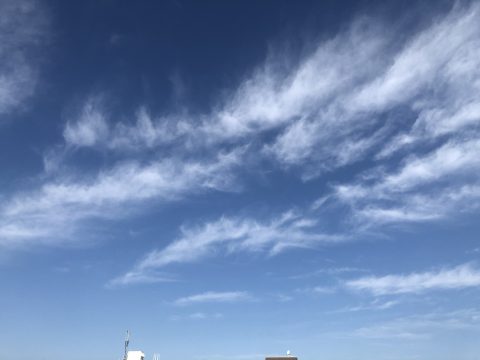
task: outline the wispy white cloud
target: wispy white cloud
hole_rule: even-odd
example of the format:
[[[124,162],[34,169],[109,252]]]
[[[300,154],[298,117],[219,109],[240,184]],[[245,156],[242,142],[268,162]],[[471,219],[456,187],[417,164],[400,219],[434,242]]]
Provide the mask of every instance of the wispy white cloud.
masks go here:
[[[111,115],[108,110],[108,105],[103,94],[94,94],[87,99],[78,113],[68,119],[63,132],[65,142],[68,146],[100,148],[123,152],[140,151],[157,147],[161,145],[172,145],[174,141],[180,142],[180,137],[188,135],[198,137],[198,129],[194,128],[190,118],[187,114],[172,114],[155,118],[143,106],[134,114],[134,124],[119,122],[112,124]],[[191,138],[181,144],[188,147],[189,142],[197,141]]]
[[[434,312],[420,315],[406,316],[381,323],[363,327],[355,330],[349,335],[357,337],[376,339],[420,340],[431,338],[441,333],[452,331],[464,330],[468,330],[477,332],[480,331],[480,314],[478,309],[464,309],[460,310],[447,312]]]
[[[456,142],[448,142],[424,155],[418,156],[411,156],[405,159],[398,169],[390,171],[381,170],[374,173],[372,178],[361,178],[356,182],[334,186],[334,193],[339,200],[351,207],[353,216],[365,227],[372,225],[406,222],[430,221],[444,218],[453,213],[469,212],[477,210],[480,203],[480,194],[479,179],[480,162],[477,155],[480,150],[480,140],[475,138]]]
[[[480,160],[477,155],[480,150],[480,139],[473,139],[457,143],[449,142],[423,157],[414,157],[406,160],[405,164],[397,173],[387,176],[378,186],[379,189],[385,188],[391,191],[403,191],[408,190],[416,186],[444,179],[450,175],[455,175],[454,181],[461,180],[463,175],[475,174],[480,165]]]
[[[286,167],[299,167],[305,179],[368,157],[385,156],[405,145],[415,143],[417,138],[432,139],[439,133],[455,134],[467,124],[478,125],[478,102],[475,95],[479,91],[480,71],[479,49],[480,19],[479,5],[468,6],[455,6],[449,14],[445,14],[404,40],[397,38],[381,21],[373,19],[358,19],[346,30],[327,40],[321,42],[306,56],[285,66],[274,53],[233,91],[207,114],[170,114],[153,118],[145,108],[138,111],[134,124],[119,123],[109,126],[104,124],[104,115],[89,111],[90,106],[73,122],[68,123],[65,132],[67,143],[87,146],[98,145],[112,149],[134,149],[169,144],[177,148],[180,142],[186,151],[198,152],[198,146],[217,147],[223,144],[240,144],[248,142],[276,128],[276,135],[251,150]],[[399,106],[409,109],[416,121],[410,133],[397,134],[410,127],[410,121],[385,121],[389,111]],[[93,141],[94,136],[102,141]],[[382,144],[385,149],[376,149]]]
[[[185,297],[179,298],[175,300],[174,304],[179,306],[183,306],[201,303],[233,303],[238,302],[251,301],[254,297],[247,292],[243,291],[217,292],[210,291]]]
[[[476,211],[480,205],[479,172],[480,116],[478,102],[480,76],[478,60],[480,25],[480,9],[477,4],[467,7],[457,4],[449,15],[438,21],[408,42],[403,50],[396,57],[390,69],[376,80],[363,92],[358,93],[362,103],[384,107],[390,102],[407,105],[414,116],[413,126],[405,123],[383,146],[373,158],[381,164],[363,173],[355,180],[334,187],[334,193],[340,201],[350,207],[353,218],[361,228],[369,228],[387,224],[434,221],[468,212]],[[397,166],[397,159],[384,164],[382,160],[394,154],[400,159]],[[398,94],[391,98],[389,94]]]
[[[168,202],[180,199],[189,194],[210,190],[235,190],[233,172],[239,161],[242,152],[238,148],[235,152],[221,153],[214,159],[181,162],[171,158],[143,164],[133,161],[119,164],[95,176],[85,177],[83,181],[68,178],[45,183],[40,189],[29,193],[18,194],[1,205],[0,210],[2,216],[0,222],[0,245],[9,246],[20,246],[26,243],[58,243],[69,239],[72,232],[82,221],[92,219],[113,219],[125,216],[138,210],[138,205],[148,206],[152,202]]]
[[[382,301],[378,299],[373,300],[373,301],[366,305],[350,306],[333,312],[340,312],[338,313],[347,312],[370,311],[386,310],[390,309],[395,306],[399,305],[401,302],[398,300],[394,300]]]
[[[108,126],[102,106],[100,97],[92,97],[86,101],[76,121],[69,121],[66,123],[63,135],[67,144],[77,146],[93,146],[105,140],[108,135]]]
[[[477,131],[480,118],[478,97],[480,72],[478,65],[480,41],[478,37],[480,30],[478,19],[480,12],[478,5],[462,9],[458,2],[456,8],[444,21],[436,24],[412,44],[412,50],[406,53],[406,64],[415,62],[415,66],[411,66],[412,71],[404,72],[415,86],[421,85],[423,80],[419,82],[416,76],[418,71],[426,73],[429,87],[413,104],[412,108],[417,114],[416,120],[411,128],[407,132],[398,135],[389,143],[385,147],[379,156],[388,156],[402,148],[410,146],[414,143],[429,141],[442,136],[454,136],[473,129]],[[434,85],[436,91],[431,91]]]
[[[0,1],[0,115],[5,114],[23,105],[24,100],[31,96],[34,92],[38,76],[38,65],[34,59],[39,59],[38,49],[45,43],[47,28],[47,16],[45,10],[37,0],[20,0],[16,1]]]
[[[295,291],[298,293],[312,294],[315,295],[324,295],[333,294],[337,292],[338,288],[336,285],[330,286],[323,286],[319,285],[317,286],[309,287],[296,289]]]
[[[113,279],[106,284],[106,287],[111,289],[135,284],[149,284],[171,282],[175,282],[176,278],[168,274],[161,273],[153,271],[147,272],[134,272],[132,271],[120,277]]]
[[[193,313],[187,314],[175,315],[171,317],[171,320],[177,321],[186,320],[196,320],[201,321],[199,320],[222,319],[224,314],[216,312],[214,313],[199,312],[195,312]]]
[[[478,247],[473,249],[469,251],[467,252],[469,253],[480,253],[480,247]]]
[[[141,107],[132,124],[106,121],[106,112],[88,103],[79,117],[66,125],[65,138],[68,144],[99,146],[111,149],[126,150],[167,146],[180,153],[190,154],[207,149],[217,151],[225,145],[233,147],[251,143],[247,152],[281,165],[287,171],[294,166],[305,180],[362,159],[374,160],[376,168],[368,171],[371,177],[336,186],[331,197],[322,197],[323,201],[339,201],[351,207],[352,217],[365,227],[396,223],[439,220],[452,212],[475,209],[478,202],[478,155],[480,138],[477,96],[480,82],[479,61],[480,7],[476,4],[456,4],[449,13],[441,15],[404,39],[399,39],[378,20],[360,19],[353,22],[350,27],[330,39],[321,42],[306,56],[285,66],[274,53],[208,114],[172,114],[154,117]],[[400,162],[394,161],[383,167],[382,158],[400,153]],[[394,115],[397,108],[408,109],[405,115]],[[268,131],[271,138],[254,142]],[[427,184],[431,191],[424,191]]]
[[[308,179],[361,160],[371,161],[374,167],[353,180],[334,186],[332,194],[322,197],[321,203],[347,204],[351,211],[346,218],[356,220],[360,228],[401,222],[430,221],[445,218],[449,213],[475,210],[479,204],[478,161],[479,142],[477,93],[480,82],[479,38],[480,30],[480,5],[474,3],[455,5],[450,12],[420,26],[419,30],[401,38],[380,20],[359,18],[335,36],[321,41],[297,61],[273,53],[235,88],[204,114],[179,113],[155,115],[141,107],[130,121],[114,121],[104,103],[94,96],[89,98],[77,116],[68,119],[63,133],[67,149],[86,146],[119,151],[120,161],[99,169],[96,175],[75,177],[60,171],[34,191],[15,195],[1,205],[0,244],[11,246],[30,242],[57,244],[58,233],[67,238],[79,228],[84,220],[117,218],[131,212],[142,211],[152,203],[171,201],[208,189],[235,190],[240,181],[235,170],[249,167],[251,161],[264,161]],[[316,224],[317,215],[284,223],[280,218],[264,222],[235,217],[220,219],[194,229],[182,229],[182,235],[165,248],[151,252],[134,270],[160,267],[171,263],[195,261],[207,257],[213,250],[278,252],[289,247],[306,247],[326,241],[335,241],[345,235],[328,236],[305,224]],[[154,160],[137,160],[146,148]]]
[[[301,248],[315,247],[324,244],[345,240],[345,235],[332,235],[322,232],[318,227],[317,221],[297,211],[292,210],[272,218],[261,221],[250,218],[237,217],[233,218],[222,217],[215,221],[206,223],[201,226],[189,228],[185,227],[181,229],[182,235],[164,248],[159,250],[155,250],[146,255],[130,272],[134,273],[161,268],[174,263],[188,263],[195,262],[216,254],[222,253],[227,254],[237,252],[264,252],[273,255],[292,247]]]
[[[306,273],[295,275],[289,276],[289,279],[301,279],[321,276],[328,275],[338,275],[347,273],[366,272],[367,270],[362,268],[350,267],[332,267],[328,268],[324,268],[313,271]]]
[[[181,141],[185,150],[195,152],[200,147],[216,147],[231,143],[240,145],[274,129],[284,129],[273,143],[254,149],[271,159],[276,159],[283,164],[292,164],[306,160],[313,152],[322,154],[322,158],[329,167],[336,167],[335,161],[344,163],[364,152],[375,142],[380,140],[384,133],[362,139],[355,135],[357,130],[337,123],[345,111],[335,98],[343,97],[342,92],[350,91],[352,86],[376,71],[376,66],[386,61],[377,55],[389,40],[380,36],[379,25],[364,19],[354,23],[349,30],[328,41],[320,43],[316,50],[293,66],[282,67],[273,54],[235,89],[226,99],[221,101],[207,114],[168,114],[164,116],[152,117],[144,107],[139,110],[132,124],[120,123],[104,126],[105,111],[91,112],[88,104],[78,118],[68,122],[65,132],[66,143],[82,146],[95,146],[122,151],[162,145],[176,146]],[[333,151],[331,145],[339,141],[345,144],[343,152]],[[92,141],[92,133],[97,130],[97,135],[97,141]],[[366,124],[369,132],[376,121]],[[352,136],[357,138],[347,142]]]
[[[452,268],[446,268],[436,271],[431,271],[420,273],[414,273],[403,275],[370,276],[352,280],[345,282],[346,287],[354,290],[367,291],[377,295],[397,294],[408,293],[417,293],[435,290],[458,289],[480,286],[480,270],[470,264],[465,264]]]

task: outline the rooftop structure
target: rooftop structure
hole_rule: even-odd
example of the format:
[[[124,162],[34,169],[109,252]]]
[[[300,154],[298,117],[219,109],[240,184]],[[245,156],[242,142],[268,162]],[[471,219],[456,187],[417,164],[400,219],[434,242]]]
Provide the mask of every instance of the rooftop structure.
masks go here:
[[[145,358],[145,354],[141,351],[128,351],[127,356],[127,360],[144,360]]]
[[[129,331],[127,331],[125,340],[124,345],[124,355],[123,360],[144,360],[145,358],[145,354],[141,351],[129,351],[128,348],[130,340],[130,335]]]

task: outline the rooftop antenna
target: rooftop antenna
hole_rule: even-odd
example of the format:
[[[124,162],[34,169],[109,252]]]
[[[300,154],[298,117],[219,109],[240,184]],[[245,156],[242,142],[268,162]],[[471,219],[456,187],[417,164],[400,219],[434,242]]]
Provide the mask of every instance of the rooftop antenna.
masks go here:
[[[153,360],[160,360],[160,358],[159,354],[156,354],[156,352],[153,356]]]
[[[127,330],[125,339],[124,348],[124,356],[123,360],[127,360],[128,353],[128,349],[130,334],[128,330]]]
[[[291,354],[290,350],[287,350],[287,356],[291,356]]]

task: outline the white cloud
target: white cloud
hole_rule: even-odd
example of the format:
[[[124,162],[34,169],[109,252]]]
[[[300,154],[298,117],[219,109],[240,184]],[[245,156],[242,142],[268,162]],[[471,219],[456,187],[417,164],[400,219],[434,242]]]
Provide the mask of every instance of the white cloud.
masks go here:
[[[401,49],[388,49],[386,45],[398,41],[384,29],[376,32],[384,34],[380,39],[366,31],[357,31],[354,36],[350,33],[331,41],[337,45],[331,47],[334,51],[316,64],[315,71],[308,75],[312,81],[323,82],[322,72],[325,68],[335,75],[335,66],[343,68],[342,81],[336,78],[328,98],[318,99],[315,105],[303,109],[292,122],[285,128],[271,145],[266,145],[267,152],[276,156],[279,161],[289,165],[305,165],[314,160],[315,167],[305,169],[307,178],[333,168],[340,167],[365,158],[382,143],[389,144],[380,153],[380,157],[423,139],[432,139],[444,134],[454,135],[467,126],[478,125],[480,119],[478,111],[478,96],[480,85],[480,45],[480,11],[477,5],[469,7],[456,6],[451,13],[435,22],[410,38]],[[388,139],[397,131],[408,126],[410,122],[403,120],[390,123],[380,119],[397,106],[408,108],[418,119],[409,135],[399,135],[389,143]],[[308,81],[303,84],[305,92],[316,95],[314,88]],[[327,44],[321,44],[318,52],[327,51]],[[356,59],[352,59],[347,49],[351,49]],[[338,82],[344,86],[336,94]],[[315,62],[315,55],[311,55],[308,61]],[[354,66],[357,60],[363,65]],[[369,67],[375,63],[373,70]],[[340,57],[336,53],[340,49]]]
[[[17,246],[34,243],[55,244],[69,239],[71,234],[82,221],[92,219],[115,219],[137,211],[152,202],[169,202],[181,199],[186,195],[211,190],[235,190],[235,181],[233,173],[241,155],[241,148],[234,152],[218,154],[216,159],[183,161],[171,158],[144,164],[135,161],[119,164],[91,178],[87,177],[82,181],[67,179],[47,182],[39,190],[28,193],[20,193],[3,203],[0,209],[1,216],[0,225],[0,245],[9,246]]]
[[[302,290],[303,291],[309,292],[315,294],[332,294],[336,292],[337,288],[334,286],[316,286],[314,287]]]
[[[71,121],[67,122],[63,133],[66,143],[77,146],[93,146],[105,140],[108,135],[108,126],[102,107],[101,109],[100,99],[92,98],[85,103],[78,118],[75,122]]]
[[[136,123],[132,124],[120,122],[112,124],[103,96],[95,95],[87,99],[80,112],[75,116],[68,119],[64,131],[65,144],[81,147],[95,147],[124,152],[133,151],[141,151],[163,145],[172,145],[174,141],[180,141],[180,137],[194,130],[187,115],[181,114],[172,114],[168,116],[153,118],[146,108],[139,108],[134,117]]]
[[[412,108],[418,115],[416,121],[408,132],[397,136],[379,153],[380,157],[390,155],[405,147],[434,139],[443,136],[453,136],[460,135],[469,130],[476,130],[478,137],[478,126],[480,118],[478,95],[480,88],[480,42],[479,38],[480,28],[478,19],[480,15],[480,8],[476,5],[463,9],[457,3],[457,9],[442,22],[433,26],[424,37],[419,38],[414,47],[418,50],[416,56],[422,56],[428,53],[428,59],[417,59],[411,51],[412,60],[424,65],[412,66],[413,70],[405,73],[415,76],[417,71],[427,70],[430,74],[429,85],[426,92],[413,102]],[[414,84],[419,84],[415,77],[411,79]]]
[[[219,123],[208,124],[207,127],[215,127],[219,136],[237,137],[293,123],[297,120],[314,117],[323,118],[317,113],[332,102],[336,96],[341,94],[376,68],[383,60],[375,56],[387,40],[379,35],[379,25],[370,19],[357,21],[347,31],[319,44],[314,51],[295,64],[284,67],[280,64],[274,54],[249,78],[245,80],[223,108],[219,116]],[[325,130],[334,126],[334,118],[325,117]]]
[[[344,164],[368,150],[374,142],[380,140],[379,136],[360,139],[355,134],[357,129],[346,126],[347,118],[343,124],[339,116],[345,117],[336,97],[343,97],[342,92],[351,91],[351,87],[367,75],[376,72],[377,59],[383,63],[383,58],[376,56],[388,40],[379,36],[378,25],[373,25],[365,19],[354,23],[349,30],[328,41],[320,43],[316,50],[292,67],[280,67],[274,54],[250,76],[243,80],[227,99],[219,102],[209,113],[192,115],[184,113],[153,117],[143,107],[138,111],[133,124],[119,122],[109,127],[105,137],[103,127],[97,126],[97,121],[92,121],[90,116],[81,116],[68,124],[65,133],[67,143],[88,146],[98,146],[115,150],[129,150],[155,147],[161,145],[175,146],[180,142],[186,152],[195,152],[200,147],[214,148],[228,144],[241,145],[273,129],[286,128],[274,142],[254,151],[262,151],[263,155],[286,164],[302,162],[315,150],[331,167],[336,159]],[[333,151],[331,145],[345,138],[344,152]],[[93,141],[89,131],[98,128],[100,142]],[[366,125],[369,131],[376,120]],[[327,159],[338,156],[333,162]]]
[[[106,284],[106,288],[114,288],[132,285],[135,284],[151,284],[156,283],[173,282],[177,280],[170,275],[156,272],[130,272],[121,277],[113,279]]]
[[[182,236],[160,250],[155,250],[146,255],[126,276],[131,273],[139,273],[153,269],[161,268],[174,263],[189,263],[198,261],[216,254],[239,252],[255,252],[262,251],[274,255],[290,247],[304,248],[315,247],[323,244],[345,240],[345,236],[325,234],[318,229],[318,225],[316,221],[294,211],[288,211],[276,217],[262,221],[246,218],[231,218],[223,217],[215,221],[206,223],[201,226],[191,228],[181,227]]]
[[[146,267],[159,267],[178,262],[191,262],[206,257],[212,252],[216,252],[223,246],[227,252],[268,250],[271,254],[275,254],[288,247],[307,247],[324,242],[333,242],[342,240],[338,237],[320,233],[313,227],[317,223],[303,222],[304,218],[300,214],[290,211],[275,218],[262,222],[248,218],[229,218],[223,217],[216,221],[205,224],[198,228],[182,228],[182,237],[161,250],[150,253],[141,264]]]
[[[210,291],[185,297],[180,298],[175,300],[174,304],[179,306],[183,306],[201,303],[232,303],[239,302],[250,301],[254,298],[247,292],[243,291],[217,292]]]
[[[376,339],[392,339],[415,340],[424,340],[449,331],[468,330],[476,332],[480,331],[480,312],[476,309],[463,309],[463,310],[426,313],[425,314],[403,317],[377,324],[375,324],[357,329],[351,333],[354,337],[358,337]]]
[[[204,190],[237,190],[238,181],[236,169],[249,167],[249,161],[265,161],[272,166],[280,165],[285,171],[295,170],[305,180],[364,159],[373,162],[373,169],[357,179],[334,187],[333,195],[322,198],[321,204],[347,204],[358,228],[403,222],[431,221],[445,218],[449,213],[474,210],[480,202],[478,179],[479,162],[478,101],[480,78],[479,36],[480,32],[480,5],[474,4],[467,6],[455,6],[451,12],[424,24],[419,31],[401,38],[386,25],[375,19],[358,19],[334,37],[321,41],[297,61],[291,61],[286,54],[271,53],[266,61],[206,113],[192,115],[186,111],[173,114],[153,115],[141,107],[131,121],[115,122],[96,97],[89,98],[78,116],[68,120],[64,130],[65,145],[71,148],[86,146],[117,151],[122,161],[106,166],[93,176],[64,177],[61,172],[32,192],[16,194],[0,206],[0,244],[11,246],[32,242],[56,244],[59,237],[67,238],[81,227],[83,220],[115,218],[144,209],[151,203],[173,201]],[[319,233],[304,224],[315,224],[318,217],[283,221],[279,218],[261,221],[236,217],[220,219],[193,229],[182,229],[182,235],[165,248],[151,252],[133,271],[164,266],[172,263],[198,261],[214,251],[263,251],[273,254],[290,247],[308,247],[318,243],[337,241],[343,237]],[[71,160],[69,155],[57,157],[51,154],[45,158],[47,164]],[[146,153],[155,160],[140,162],[138,158]],[[394,153],[399,157],[383,167],[385,158],[392,159]],[[174,157],[161,156],[174,153]]]
[[[387,310],[400,304],[400,301],[397,300],[381,301],[378,299],[374,299],[370,304],[364,305],[353,306],[347,307],[333,312],[336,313],[351,312],[366,311],[370,311]]]
[[[478,44],[478,35],[480,31],[478,20],[480,15],[478,6],[464,7],[457,6],[446,16],[435,21],[423,31],[415,35],[394,58],[390,66],[373,81],[356,94],[353,99],[353,105],[368,109],[375,108],[384,109],[414,98],[421,91],[429,90],[426,87],[438,85],[437,80],[444,78],[441,72],[449,68],[459,66],[463,60],[458,54],[459,50],[475,49],[475,44]],[[464,54],[470,60],[475,61],[475,53]],[[447,76],[447,80],[458,81],[457,74],[452,78]],[[446,83],[440,85],[448,87],[454,84]]]
[[[466,139],[462,129],[479,124],[480,57],[478,53],[480,39],[480,8],[476,3],[469,6],[456,5],[448,14],[440,16],[404,40],[400,40],[381,23],[373,19],[361,19],[354,21],[348,29],[327,40],[320,42],[313,51],[296,62],[282,63],[274,53],[208,114],[171,114],[154,118],[144,108],[138,111],[135,124],[117,123],[109,127],[106,136],[100,122],[82,117],[65,131],[71,143],[81,143],[73,139],[86,137],[84,145],[96,143],[89,134],[91,129],[97,129],[95,138],[102,138],[101,145],[111,149],[136,149],[161,145],[173,146],[176,151],[196,152],[203,147],[216,149],[226,143],[238,146],[276,128],[276,133],[270,140],[249,148],[258,159],[258,154],[279,163],[287,169],[292,166],[300,169],[301,176],[306,179],[365,158],[381,159],[405,148],[419,150],[419,138],[432,145],[431,155],[424,157],[403,157],[405,165],[401,172],[388,177],[384,186],[409,186],[421,181],[438,179],[457,170],[465,170],[474,162],[478,146],[479,133],[473,130]],[[381,209],[369,212],[377,216],[381,210],[390,218],[406,218],[399,209]],[[399,106],[410,110],[404,119],[397,119],[388,112]],[[434,139],[447,133],[449,140],[446,144],[435,147]],[[408,118],[415,119],[413,126]]]
[[[480,151],[480,139],[474,139],[456,143],[450,142],[438,148],[431,153],[423,157],[407,159],[405,164],[398,173],[387,176],[382,183],[377,186],[380,188],[386,188],[393,191],[407,190],[413,187],[445,178],[450,175],[455,175],[454,181],[461,180],[462,175],[470,173],[476,173],[480,166],[480,158],[477,156]]]
[[[469,264],[464,264],[453,268],[421,273],[413,273],[406,275],[389,275],[377,277],[370,276],[348,281],[344,284],[350,289],[370,292],[376,295],[398,294],[405,293],[417,293],[434,290],[459,289],[471,287],[480,287],[480,270]]]
[[[480,108],[477,95],[480,89],[480,6],[473,4],[469,6],[454,6],[450,13],[440,16],[404,40],[388,29],[387,25],[375,19],[359,19],[353,22],[348,29],[318,44],[313,50],[298,61],[281,60],[288,54],[272,54],[228,96],[205,114],[182,113],[153,117],[143,108],[138,111],[134,124],[120,123],[110,126],[106,136],[103,129],[98,130],[98,137],[104,139],[95,145],[118,150],[149,148],[161,145],[175,147],[176,151],[196,152],[200,147],[215,148],[228,144],[240,145],[257,139],[267,132],[276,131],[267,142],[263,137],[260,145],[251,147],[251,151],[278,163],[285,168],[298,167],[303,178],[308,179],[364,159],[381,159],[407,147],[417,146],[447,134],[456,142],[463,141],[456,136],[467,127],[478,126]],[[89,118],[80,118],[68,131],[70,139],[81,138],[84,127],[94,129]],[[407,115],[397,115],[388,113],[398,107],[409,110]],[[94,145],[88,136],[85,145]]]
[[[400,193],[393,196],[387,194],[388,197],[368,197],[361,199],[357,199],[352,202],[353,206],[353,215],[356,222],[360,228],[366,229],[388,224],[429,222],[443,220],[450,220],[458,217],[465,213],[471,213],[479,210],[480,204],[480,186],[474,185],[464,185],[460,184],[457,186],[451,186],[444,188],[438,188],[438,186],[433,186],[429,189],[422,190],[426,194],[408,193],[404,194]]]
[[[0,115],[5,114],[23,105],[24,100],[31,96],[34,92],[38,75],[38,67],[33,58],[39,58],[38,50],[41,44],[45,42],[47,18],[44,10],[36,0],[20,0],[16,1],[0,1]]]
[[[480,139],[475,138],[457,142],[450,141],[422,156],[411,156],[405,159],[398,169],[389,171],[380,170],[366,178],[361,178],[355,183],[334,186],[334,193],[339,200],[351,207],[353,217],[364,227],[403,222],[421,222],[442,219],[449,215],[475,211],[480,205],[480,190],[479,181],[480,161],[478,155],[480,148]]]
[[[216,312],[215,313],[197,312],[193,312],[195,313],[185,314],[175,315],[171,317],[171,320],[177,321],[190,320],[198,320],[196,321],[205,320],[211,320],[211,319],[215,320],[222,319],[224,314]]]
[[[353,267],[333,267],[329,268],[324,268],[313,271],[312,272],[304,273],[296,275],[289,276],[289,279],[302,279],[321,276],[327,275],[331,275],[333,276],[341,274],[350,273],[362,272],[366,272],[367,270],[365,269]]]

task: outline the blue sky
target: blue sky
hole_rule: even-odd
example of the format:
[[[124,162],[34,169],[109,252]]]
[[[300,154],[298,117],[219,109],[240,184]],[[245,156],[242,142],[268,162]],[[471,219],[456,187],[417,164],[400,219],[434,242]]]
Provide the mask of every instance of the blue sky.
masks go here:
[[[125,329],[132,331],[132,347],[173,360],[249,360],[290,350],[302,360],[403,359],[478,360],[480,328],[480,223],[480,3],[465,1],[430,1],[414,4],[409,1],[230,1],[80,1],[1,0],[0,5],[0,326],[0,358],[12,360],[37,359],[80,360],[120,359]]]

